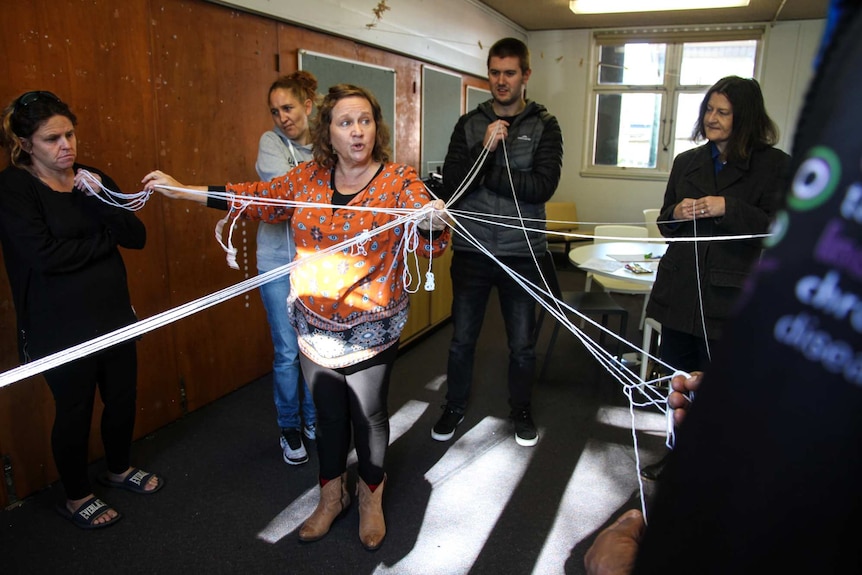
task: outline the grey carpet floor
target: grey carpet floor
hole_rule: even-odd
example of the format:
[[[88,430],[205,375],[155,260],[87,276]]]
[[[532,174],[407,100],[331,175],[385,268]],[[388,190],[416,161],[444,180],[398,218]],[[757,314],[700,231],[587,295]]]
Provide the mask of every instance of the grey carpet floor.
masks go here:
[[[640,504],[629,407],[618,385],[568,332],[561,332],[545,379],[535,385],[533,413],[541,435],[537,447],[526,448],[516,445],[508,415],[506,380],[507,351],[497,302],[492,297],[479,345],[471,405],[453,440],[443,444],[429,438],[445,394],[445,366],[451,327],[447,324],[402,352],[396,365],[390,395],[392,442],[387,461],[389,478],[384,500],[388,531],[384,546],[374,554],[364,551],[358,540],[358,513],[355,504],[322,541],[302,545],[295,536],[299,525],[316,504],[316,455],[310,442],[310,462],[302,466],[287,466],[281,458],[269,377],[258,380],[135,443],[134,462],[166,476],[166,488],[152,497],[96,487],[96,492],[125,514],[122,521],[107,530],[80,531],[54,513],[63,491],[53,486],[0,513],[0,571],[4,574],[150,573],[265,574],[582,574],[584,553],[598,530],[623,510]],[[642,465],[662,456],[664,419],[656,411],[634,410]],[[637,321],[642,300],[635,296],[618,296],[631,313],[629,340],[640,342]],[[563,289],[581,289],[584,275],[560,262]],[[551,326],[546,324],[538,341],[539,363],[543,362]],[[103,469],[103,461],[90,466],[93,476]]]

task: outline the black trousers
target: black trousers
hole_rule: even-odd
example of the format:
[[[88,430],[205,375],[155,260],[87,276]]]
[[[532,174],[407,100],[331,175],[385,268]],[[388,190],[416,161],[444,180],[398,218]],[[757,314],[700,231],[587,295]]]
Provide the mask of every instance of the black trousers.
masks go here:
[[[104,404],[100,428],[108,470],[114,473],[122,473],[129,467],[131,446],[136,410],[137,361],[135,342],[118,345],[103,351],[45,372],[44,376],[55,400],[55,419],[52,431],[52,449],[55,462],[68,499],[79,499],[93,492],[87,473],[89,437],[96,387]]]
[[[369,485],[380,484],[384,476],[384,463],[389,440],[388,392],[392,368],[398,352],[399,345],[395,344],[369,360],[345,368],[331,369],[319,365],[300,353],[302,372],[310,388],[317,412],[316,442],[320,466],[319,477],[328,480],[340,476],[346,469],[352,434],[358,460],[358,474]]]
[[[455,250],[450,269],[453,286],[452,318],[453,336],[450,344],[447,368],[447,406],[462,413],[467,407],[472,384],[476,345],[483,325],[487,304],[492,288],[496,287],[505,327],[509,351],[508,374],[509,405],[514,409],[529,409],[531,405],[531,390],[536,364],[534,333],[536,314],[536,300],[495,262],[483,254],[475,254]],[[538,284],[538,273],[534,261],[528,257],[502,257],[500,261],[530,281]]]

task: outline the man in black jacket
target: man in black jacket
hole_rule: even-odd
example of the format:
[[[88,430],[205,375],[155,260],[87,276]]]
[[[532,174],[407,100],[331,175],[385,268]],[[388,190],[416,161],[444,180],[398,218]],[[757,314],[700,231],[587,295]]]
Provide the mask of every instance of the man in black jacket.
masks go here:
[[[443,414],[432,430],[432,438],[442,442],[451,439],[458,424],[462,421],[471,388],[475,349],[491,288],[498,289],[510,350],[508,379],[510,415],[515,424],[515,439],[520,445],[531,446],[537,444],[538,436],[531,412],[531,388],[535,365],[533,331],[535,316],[535,300],[506,273],[506,267],[535,283],[538,279],[536,259],[543,257],[548,245],[544,231],[523,231],[522,225],[534,230],[544,228],[545,204],[552,196],[559,182],[562,160],[562,137],[558,121],[544,107],[525,98],[526,86],[531,74],[529,51],[524,43],[514,38],[505,38],[495,43],[488,53],[488,77],[492,98],[460,118],[453,132],[443,168],[444,196],[458,210],[481,215],[481,221],[463,218],[452,242],[454,252],[451,267],[453,290],[452,316],[454,331],[449,353],[446,403]]]

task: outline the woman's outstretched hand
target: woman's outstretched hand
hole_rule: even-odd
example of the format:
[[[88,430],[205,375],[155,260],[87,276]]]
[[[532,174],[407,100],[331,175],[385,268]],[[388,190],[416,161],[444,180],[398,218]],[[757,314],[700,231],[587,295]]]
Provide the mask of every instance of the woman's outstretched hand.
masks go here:
[[[206,204],[206,195],[189,193],[180,189],[171,189],[174,188],[184,188],[188,190],[207,191],[206,186],[186,186],[171,176],[159,170],[155,170],[147,174],[142,180],[145,191],[156,191],[172,199],[181,199],[193,201],[203,204]]]

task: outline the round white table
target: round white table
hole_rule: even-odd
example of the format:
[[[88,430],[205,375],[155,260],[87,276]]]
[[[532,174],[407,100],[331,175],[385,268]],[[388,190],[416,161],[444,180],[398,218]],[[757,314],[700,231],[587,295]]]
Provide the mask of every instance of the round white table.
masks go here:
[[[569,260],[583,270],[607,277],[641,283],[650,290],[655,280],[659,260],[666,250],[668,244],[661,242],[624,241],[626,242],[614,242],[586,244],[573,249],[568,254]],[[642,314],[643,339],[642,350],[647,350],[652,346],[652,332],[660,333],[661,325],[645,315],[647,301],[645,300]],[[647,355],[643,351],[623,354],[623,359],[633,363],[638,360],[640,364],[640,377],[643,381],[647,374]],[[625,268],[626,263],[637,263],[651,270],[651,273],[634,273]]]
[[[621,241],[615,242],[589,243],[572,249],[568,253],[569,260],[581,269],[597,275],[651,285],[654,283],[659,259],[666,252],[667,244],[663,242]],[[625,268],[628,263],[637,264],[650,270],[650,273],[635,273]]]

